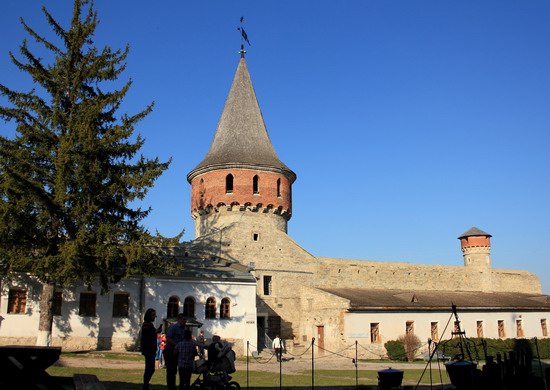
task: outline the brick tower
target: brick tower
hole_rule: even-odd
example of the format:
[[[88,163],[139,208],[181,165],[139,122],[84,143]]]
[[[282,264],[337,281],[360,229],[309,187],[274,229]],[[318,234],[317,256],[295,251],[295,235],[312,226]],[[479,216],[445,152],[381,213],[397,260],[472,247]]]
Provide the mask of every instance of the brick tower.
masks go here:
[[[243,51],[210,148],[205,157],[186,177],[192,188],[191,199],[191,209],[195,225],[195,239],[236,224],[242,225],[244,221],[260,229],[276,229],[287,233],[287,223],[291,216],[292,205],[291,188],[297,176],[278,157],[271,143],[255,93],[247,67]]]
[[[461,249],[463,253],[464,265],[468,267],[474,267],[477,269],[490,269],[490,250],[491,246],[490,241],[491,235],[475,227],[473,227],[458,237],[461,243]]]

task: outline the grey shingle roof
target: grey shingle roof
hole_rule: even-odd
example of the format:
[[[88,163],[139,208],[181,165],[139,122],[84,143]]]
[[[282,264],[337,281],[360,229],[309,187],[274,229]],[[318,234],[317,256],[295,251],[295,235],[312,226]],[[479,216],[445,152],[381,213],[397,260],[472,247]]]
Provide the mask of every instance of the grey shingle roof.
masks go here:
[[[346,288],[331,288],[322,290],[350,301],[350,311],[380,310],[393,311],[413,311],[422,310],[431,311],[450,310],[453,303],[461,310],[466,311],[485,310],[483,311],[500,310],[550,311],[550,297],[545,295],[536,295],[513,293],[497,293],[450,291],[422,291],[400,290],[381,290]]]
[[[492,237],[491,235],[481,230],[476,227],[472,227],[457,238],[459,239],[472,236],[483,236]]]
[[[187,176],[189,183],[197,175],[211,170],[227,168],[242,168],[266,170],[278,172],[286,175],[293,182],[296,178],[296,174],[280,161],[271,143],[244,58],[241,58],[234,77],[213,141],[207,154],[203,161],[196,166]]]
[[[158,248],[162,255],[166,260],[176,262],[183,265],[183,268],[179,274],[156,275],[160,277],[164,276],[170,278],[175,277],[179,278],[203,280],[222,280],[226,281],[256,283],[254,276],[250,273],[250,269],[236,261],[217,257],[196,255],[188,254],[185,248],[179,246],[177,247],[170,247]]]

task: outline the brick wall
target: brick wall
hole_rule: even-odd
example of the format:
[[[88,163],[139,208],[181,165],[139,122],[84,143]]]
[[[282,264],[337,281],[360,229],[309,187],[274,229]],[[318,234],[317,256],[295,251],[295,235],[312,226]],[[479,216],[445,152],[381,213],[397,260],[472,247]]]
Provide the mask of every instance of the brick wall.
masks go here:
[[[192,214],[199,226],[195,228],[196,238],[209,232],[200,228],[216,215],[211,213],[204,213],[205,209],[209,211],[213,208],[222,208],[226,206],[237,205],[229,210],[238,210],[239,206],[246,207],[273,215],[283,216],[285,221],[290,219],[292,207],[291,200],[291,182],[285,175],[270,171],[243,169],[221,169],[196,176],[192,181],[191,198],[191,204]],[[226,191],[226,178],[230,173],[233,177],[233,191]],[[258,179],[257,193],[253,191],[253,180],[256,175]],[[286,222],[283,226],[286,233]]]

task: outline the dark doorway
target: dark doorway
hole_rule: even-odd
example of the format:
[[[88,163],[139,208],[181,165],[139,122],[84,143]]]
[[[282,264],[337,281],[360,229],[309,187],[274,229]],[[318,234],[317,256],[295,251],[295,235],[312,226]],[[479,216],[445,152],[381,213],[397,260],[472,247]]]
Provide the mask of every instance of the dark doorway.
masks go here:
[[[257,348],[258,352],[260,352],[265,348],[266,338],[266,332],[265,317],[262,316],[260,317],[261,316],[257,317]]]
[[[282,339],[281,328],[281,317],[277,316],[269,316],[268,319],[268,336],[272,339],[277,335],[279,335]]]

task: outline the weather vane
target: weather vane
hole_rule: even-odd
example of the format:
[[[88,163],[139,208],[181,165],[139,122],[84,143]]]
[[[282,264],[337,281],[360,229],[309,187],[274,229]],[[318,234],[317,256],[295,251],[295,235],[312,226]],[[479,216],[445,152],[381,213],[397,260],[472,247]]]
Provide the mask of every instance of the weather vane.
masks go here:
[[[240,31],[241,35],[241,49],[239,52],[241,55],[243,58],[246,52],[244,49],[244,42],[248,43],[249,46],[251,46],[250,42],[246,33],[243,27],[244,16],[241,16],[240,21],[240,27],[236,30]]]

